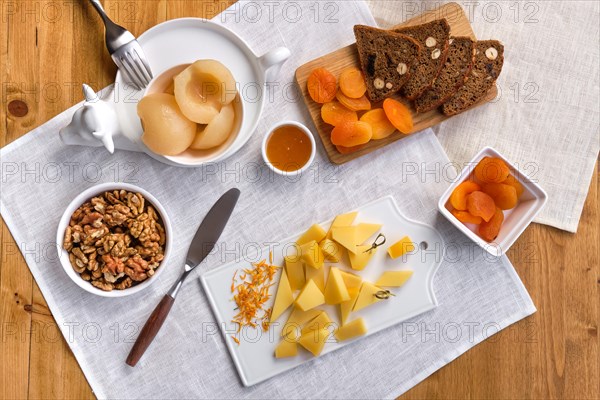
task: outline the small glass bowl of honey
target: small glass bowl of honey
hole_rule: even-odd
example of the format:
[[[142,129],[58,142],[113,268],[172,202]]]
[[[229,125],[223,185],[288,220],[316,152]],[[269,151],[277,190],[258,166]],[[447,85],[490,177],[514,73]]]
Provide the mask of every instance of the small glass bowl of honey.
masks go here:
[[[313,161],[316,153],[316,147],[314,138],[311,132],[307,127],[300,123],[295,121],[284,121],[273,126],[265,136],[262,145],[262,157],[271,170],[278,174],[286,176],[292,176],[299,175],[306,171]]]

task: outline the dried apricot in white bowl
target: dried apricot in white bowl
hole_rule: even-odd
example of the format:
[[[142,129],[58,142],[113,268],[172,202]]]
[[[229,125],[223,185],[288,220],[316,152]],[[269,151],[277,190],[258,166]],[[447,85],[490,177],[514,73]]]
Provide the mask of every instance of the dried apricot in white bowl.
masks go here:
[[[164,93],[155,93],[144,96],[138,104],[137,110],[144,129],[142,140],[149,149],[158,154],[165,155],[176,155],[181,153],[187,149],[192,143],[196,134],[196,124],[185,117],[178,106],[174,96]]]
[[[177,102],[183,113],[190,120],[200,124],[207,124],[219,114],[222,106],[229,104],[235,99],[237,92],[235,79],[229,70],[220,61],[210,60],[199,60],[195,62],[175,77],[174,84],[174,91]]]

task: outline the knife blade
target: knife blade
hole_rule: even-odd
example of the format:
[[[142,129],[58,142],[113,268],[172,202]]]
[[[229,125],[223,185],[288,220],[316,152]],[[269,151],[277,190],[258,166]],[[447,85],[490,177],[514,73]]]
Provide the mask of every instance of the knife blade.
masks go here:
[[[186,259],[186,263],[192,269],[203,261],[206,257],[212,251],[231,215],[239,197],[240,191],[234,188],[225,193],[214,205],[204,218],[191,242]]]
[[[189,273],[207,257],[214,248],[226,225],[232,213],[240,195],[240,191],[234,188],[225,193],[213,206],[205,216],[191,242],[186,259],[184,271],[179,278],[157,306],[147,320],[131,350],[126,360],[127,365],[134,367],[150,345],[166,319],[170,310],[179,291]]]

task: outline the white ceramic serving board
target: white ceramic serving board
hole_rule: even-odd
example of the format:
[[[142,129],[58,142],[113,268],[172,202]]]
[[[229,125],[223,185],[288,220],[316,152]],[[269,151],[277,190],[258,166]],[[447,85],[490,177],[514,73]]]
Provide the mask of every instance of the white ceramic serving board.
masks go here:
[[[435,308],[437,304],[433,288],[433,279],[444,255],[444,245],[442,237],[433,227],[408,219],[400,211],[393,197],[387,196],[356,209],[358,213],[355,223],[365,222],[383,224],[381,231],[386,237],[386,243],[380,247],[364,271],[352,271],[346,256],[339,264],[326,263],[357,274],[367,281],[375,282],[384,271],[413,269],[413,275],[402,288],[388,288],[396,295],[388,300],[382,301],[350,315],[348,321],[363,316],[368,329],[367,336]],[[248,255],[253,259],[240,260],[224,265],[204,274],[201,280],[227,346],[244,385],[251,386],[315,358],[301,347],[298,356],[292,358],[276,359],[273,352],[281,339],[281,330],[291,311],[291,306],[265,333],[261,329],[243,328],[239,336],[240,346],[231,337],[238,326],[231,321],[236,313],[231,291],[232,278],[236,270],[251,267],[250,263],[269,258],[269,249],[265,248],[261,254]],[[387,255],[387,248],[407,235],[418,245],[413,253],[394,260]],[[283,256],[294,249],[291,245],[303,232],[299,232],[271,248],[273,252],[273,265],[284,266]],[[347,345],[359,346],[360,338],[338,344],[331,334],[320,357],[328,358],[326,354]],[[333,321],[339,325],[339,306],[324,305],[318,308],[325,310]],[[268,306],[272,305],[278,287],[275,283],[270,292],[272,298]],[[326,231],[332,221],[328,221],[321,225]],[[278,283],[280,271],[274,281]]]

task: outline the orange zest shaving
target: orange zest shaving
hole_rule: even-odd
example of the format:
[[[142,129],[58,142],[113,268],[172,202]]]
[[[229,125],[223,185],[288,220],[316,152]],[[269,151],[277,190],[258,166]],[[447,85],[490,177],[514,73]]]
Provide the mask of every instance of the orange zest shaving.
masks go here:
[[[238,338],[234,336],[231,336],[231,337],[235,343],[239,346],[240,344],[240,342]]]
[[[232,322],[238,324],[238,332],[245,326],[255,327],[260,326],[263,330],[267,331],[269,326],[269,321],[271,310],[263,308],[265,304],[270,298],[269,289],[274,285],[273,278],[279,267],[272,265],[263,260],[258,263],[252,264],[254,268],[243,269],[239,275],[235,273],[232,280],[233,296],[238,313],[234,317]]]

